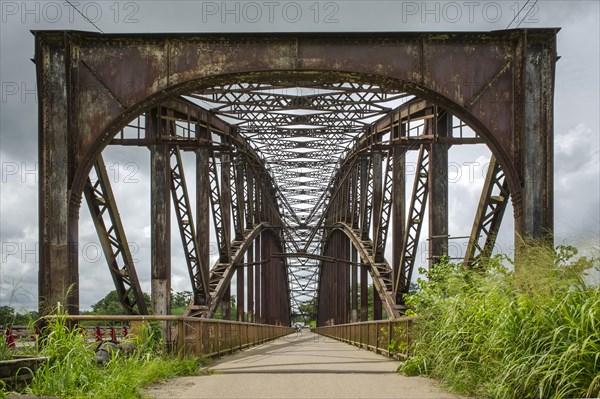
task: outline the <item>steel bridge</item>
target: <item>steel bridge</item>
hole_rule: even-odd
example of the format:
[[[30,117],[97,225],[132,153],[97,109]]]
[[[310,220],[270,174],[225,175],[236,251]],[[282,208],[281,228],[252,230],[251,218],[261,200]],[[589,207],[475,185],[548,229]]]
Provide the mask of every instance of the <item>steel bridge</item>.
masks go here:
[[[205,34],[103,34],[69,31],[36,31],[36,62],[39,92],[39,207],[40,261],[39,296],[42,309],[65,300],[72,314],[78,310],[78,255],[79,213],[83,198],[89,208],[120,300],[130,314],[148,314],[123,225],[102,157],[106,146],[139,146],[151,150],[151,278],[153,314],[162,315],[170,313],[171,259],[171,205],[175,211],[193,294],[186,315],[211,319],[221,306],[224,318],[230,318],[231,278],[237,279],[238,320],[286,325],[310,303],[316,300],[318,325],[349,323],[367,319],[367,284],[373,282],[374,319],[401,317],[406,308],[404,301],[413,273],[423,220],[429,219],[429,261],[432,266],[448,250],[448,151],[451,146],[485,143],[493,153],[463,263],[470,268],[490,256],[509,197],[514,208],[515,234],[520,240],[553,239],[553,97],[557,29],[519,29],[489,32],[441,33]],[[182,152],[194,152],[196,161],[195,176],[185,174]],[[419,154],[413,181],[407,178],[406,156],[411,150]],[[218,261],[210,265],[209,244],[214,239],[218,249]],[[189,186],[195,186],[195,203],[190,200]],[[390,242],[391,258],[384,252]]]

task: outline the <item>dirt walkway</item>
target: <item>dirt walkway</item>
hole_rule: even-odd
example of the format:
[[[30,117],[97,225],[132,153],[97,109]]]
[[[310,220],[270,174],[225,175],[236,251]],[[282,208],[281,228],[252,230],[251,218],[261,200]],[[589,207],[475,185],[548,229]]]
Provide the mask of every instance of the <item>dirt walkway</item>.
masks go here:
[[[212,363],[209,368],[209,375],[174,379],[154,386],[147,390],[147,395],[154,398],[300,398],[405,398],[416,399],[461,398],[458,396],[446,393],[436,387],[431,380],[419,377],[405,377],[394,372],[399,363],[376,354],[305,331],[301,336],[292,335],[221,359]]]

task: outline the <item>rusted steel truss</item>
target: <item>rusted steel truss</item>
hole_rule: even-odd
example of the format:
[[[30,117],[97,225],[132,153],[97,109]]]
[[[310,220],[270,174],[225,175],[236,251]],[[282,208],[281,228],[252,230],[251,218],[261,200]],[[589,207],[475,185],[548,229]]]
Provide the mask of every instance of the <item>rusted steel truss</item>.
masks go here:
[[[404,310],[402,297],[409,285],[429,191],[430,228],[437,236],[428,258],[442,257],[447,240],[447,180],[443,171],[449,145],[486,143],[503,169],[487,179],[472,237],[487,236],[481,248],[473,238],[466,263],[489,255],[510,187],[515,213],[515,233],[524,238],[548,238],[552,228],[552,101],[557,29],[531,29],[510,31],[457,33],[282,34],[101,35],[83,32],[36,32],[36,61],[40,98],[40,302],[51,305],[61,300],[66,287],[79,281],[76,245],[80,199],[83,191],[98,215],[102,188],[93,196],[87,178],[107,144],[147,147],[151,150],[152,299],[155,312],[168,311],[171,263],[169,242],[170,184],[194,294],[189,315],[212,318],[223,301],[227,312],[232,278],[237,275],[238,295],[249,320],[288,324],[292,315],[305,313],[305,305],[317,302],[320,322],[357,320],[359,270],[361,289],[361,318],[365,319],[367,271],[375,288],[375,316],[399,316]],[[411,205],[404,206],[405,154],[420,147],[419,165]],[[192,150],[196,156],[196,204],[190,204],[180,154]],[[469,136],[448,128],[453,117],[476,133]],[[128,279],[117,278],[115,284],[138,286],[126,266],[112,267],[111,271],[126,270]],[[215,241],[219,257],[209,271],[209,242]],[[77,310],[77,290],[66,300],[72,312]],[[386,260],[392,230],[395,261]]]
[[[504,213],[510,197],[509,187],[504,174],[499,164],[492,155],[488,168],[482,192],[466,252],[464,262],[465,267],[477,267],[483,261],[491,256]]]
[[[194,305],[205,305],[208,301],[208,290],[207,277],[203,273],[204,268],[199,255],[199,247],[196,235],[195,223],[192,214],[192,209],[189,197],[182,159],[178,146],[172,146],[170,150],[171,166],[171,192],[176,215],[191,283]]]
[[[425,212],[429,190],[429,153],[425,145],[420,145],[411,201],[409,208],[409,214],[402,247],[399,270],[396,280],[394,290],[397,303],[404,305],[402,295],[407,293],[410,283],[415,263],[420,236],[421,229]]]
[[[99,156],[94,164],[95,182],[88,178],[84,191],[85,197],[112,277],[114,282],[119,300],[129,314],[148,314],[147,308],[137,275],[134,263],[110,183],[102,156]]]

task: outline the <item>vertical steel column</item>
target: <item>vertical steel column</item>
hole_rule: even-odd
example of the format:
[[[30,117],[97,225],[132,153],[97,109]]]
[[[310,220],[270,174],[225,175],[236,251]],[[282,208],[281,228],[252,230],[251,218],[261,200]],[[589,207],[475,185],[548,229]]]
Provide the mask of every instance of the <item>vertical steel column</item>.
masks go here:
[[[261,299],[261,285],[263,264],[261,263],[256,265],[256,267],[254,270],[254,305],[255,321],[258,323],[262,323],[263,319]],[[262,253],[260,252],[261,246],[261,238],[262,234],[258,234],[254,240],[254,259],[257,261],[262,261]]]
[[[393,281],[397,280],[399,271],[402,253],[402,246],[405,233],[406,216],[406,160],[405,151],[401,148],[397,146],[393,148],[393,183],[392,206],[392,271]],[[405,126],[399,118],[398,125],[393,127],[392,131],[393,141],[394,144],[399,144],[401,137],[405,136]]]
[[[338,263],[329,263],[327,266],[329,272],[330,284],[331,305],[329,318],[332,319],[334,324],[340,324],[339,318],[340,306],[340,301],[339,294],[341,290],[339,278]],[[327,256],[337,258],[339,248],[338,241],[338,236],[335,232],[329,236],[328,249]]]
[[[360,290],[361,292],[360,296],[361,300],[361,321],[368,321],[368,269],[361,259],[360,272]]]
[[[171,176],[169,148],[167,144],[159,144],[150,146],[151,156],[151,286],[152,308],[155,315],[165,315],[170,313],[171,269],[171,254],[170,197],[171,193],[169,188]],[[153,109],[146,115],[146,128],[148,136],[160,141],[161,136],[166,135],[166,122],[162,117],[161,109]]]
[[[77,119],[71,116],[78,103],[73,104],[68,101],[71,85],[66,65],[72,56],[68,46],[44,44],[38,39],[36,43],[36,63],[38,70],[38,92],[41,98],[39,110],[39,163],[40,167],[39,202],[39,237],[40,245],[39,288],[39,309],[42,314],[50,312],[58,302],[66,304],[69,313],[78,314],[78,258],[77,253],[79,209],[69,209],[70,184],[73,174],[68,165],[74,165],[73,147],[78,138]],[[71,286],[71,295],[66,295]]]
[[[522,198],[514,198],[515,208],[515,242],[519,243],[521,239],[545,240],[552,246],[553,214],[553,100],[556,52],[556,37],[550,43],[546,38],[538,37],[524,29],[519,45],[523,65],[522,76],[519,76],[522,86],[518,87],[516,95],[520,98],[515,108],[516,113],[522,112],[523,118],[517,121],[516,149],[522,153],[520,169],[524,171],[522,176],[523,184]]]
[[[247,322],[255,322],[254,302],[255,285],[254,276],[254,266],[251,264],[257,260],[254,256],[254,249],[252,243],[248,248],[246,256],[248,264],[250,264],[247,268]],[[246,178],[246,192],[247,194],[245,199],[246,203],[246,229],[252,229],[254,222],[254,209],[255,205],[254,198],[254,187],[255,185],[252,173],[249,166],[245,168]]]
[[[247,322],[254,322],[254,316],[255,318],[254,309],[254,284],[255,286],[254,277],[254,267],[252,264],[254,261],[254,249],[251,243],[247,251],[247,261],[249,264],[247,268]]]
[[[196,126],[196,137],[200,143],[204,142],[205,144],[196,150],[196,230],[200,263],[203,269],[204,281],[208,281],[210,274],[210,192],[209,165],[209,151],[208,146],[211,134],[209,128],[198,124]]]
[[[231,283],[229,283],[229,284],[223,295],[223,297],[221,301],[221,311],[222,319],[225,320],[231,320]]]
[[[262,262],[256,265],[254,274],[255,282],[255,290],[254,294],[255,298],[255,320],[260,323],[263,321],[262,306],[262,297],[261,276],[264,265]],[[255,244],[254,257],[255,261],[263,261],[263,256],[261,252],[261,238],[262,234],[258,234],[255,239]],[[260,222],[260,215],[262,214],[260,210],[261,203],[260,199],[261,197],[258,184],[256,185],[255,206],[255,215],[257,223]]]
[[[382,152],[374,150],[372,157],[372,182],[373,186],[372,213],[373,215],[381,215],[382,199],[383,194],[382,191],[383,188],[382,183]],[[374,320],[381,320],[382,316],[382,302],[375,287],[373,287],[373,316]],[[376,216],[372,219],[372,226],[375,235],[379,230],[381,220]],[[379,137],[377,137],[377,141],[379,141]],[[374,247],[372,251],[376,251]]]
[[[343,300],[341,309],[342,323],[347,324],[350,320],[350,275],[350,265],[347,263],[350,259],[350,239],[344,234],[340,232],[340,252],[344,261],[340,266],[340,270],[342,274],[342,280],[340,287],[344,290],[341,296]]]
[[[236,194],[237,220],[235,221],[236,239],[241,240],[243,239],[244,227],[246,222],[245,219],[245,208],[246,192],[244,188],[245,173],[244,169],[243,158],[237,158],[235,165],[235,180]],[[245,295],[245,273],[244,266],[242,266],[237,268],[237,275],[236,279],[237,283],[236,289],[237,309],[237,321],[244,321]]]
[[[382,301],[375,287],[373,287],[373,320],[381,320],[382,318]]]
[[[245,267],[244,265],[238,267],[236,277],[236,284],[237,284],[236,288],[237,310],[237,320],[241,322],[245,321],[244,320],[245,296],[245,275],[244,271]]]
[[[224,235],[226,237],[232,237],[231,232],[231,174],[230,170],[231,166],[231,160],[230,151],[227,149],[221,152],[221,194],[220,203],[223,223]],[[231,288],[230,282],[226,289],[221,302],[221,308],[222,318],[225,320],[230,320]],[[224,135],[224,144],[230,144]]]
[[[357,229],[359,226],[359,195],[358,186],[359,164],[353,167],[350,178],[351,180],[351,201],[352,199],[351,208],[351,225],[352,229]]]
[[[435,142],[431,144],[429,167],[429,219],[429,267],[434,266],[443,255],[447,254],[448,244],[448,145],[440,142]],[[433,131],[437,138],[446,138],[452,135],[452,116],[446,111],[436,107],[436,111],[432,122],[427,124]]]
[[[269,302],[271,293],[269,292],[270,288],[269,280],[268,276],[272,267],[270,257],[270,239],[268,230],[261,233],[261,258],[266,262],[262,264],[260,277],[261,285],[261,292],[262,296],[261,301],[261,310],[262,322],[269,324],[271,315],[269,311],[270,304]]]
[[[358,260],[358,253],[356,248],[351,244],[351,259],[352,263],[351,270],[351,322],[356,323],[358,320],[358,268],[357,264]]]
[[[332,302],[333,289],[331,272],[332,270],[332,266],[329,262],[321,261],[320,269],[319,282],[318,309],[318,325],[322,326],[330,324],[332,313],[334,306]],[[331,240],[324,244],[323,254],[328,257],[331,253],[330,245]]]
[[[272,292],[271,299],[272,306],[272,315],[271,324],[275,324],[279,325],[283,323],[284,318],[283,311],[284,302],[283,299],[287,292],[281,284],[283,279],[283,273],[282,257],[271,257],[271,266],[272,274],[270,291]],[[276,238],[274,234],[270,234],[271,238],[270,245],[270,254],[278,252]]]

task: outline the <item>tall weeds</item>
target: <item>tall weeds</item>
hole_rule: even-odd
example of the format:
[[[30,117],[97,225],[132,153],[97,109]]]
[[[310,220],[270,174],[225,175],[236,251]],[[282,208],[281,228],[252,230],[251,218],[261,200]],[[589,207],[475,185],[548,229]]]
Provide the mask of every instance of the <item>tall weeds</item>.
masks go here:
[[[42,396],[69,398],[107,398],[121,399],[142,397],[142,388],[156,381],[183,375],[194,375],[199,367],[196,359],[189,357],[181,358],[166,352],[163,344],[156,336],[157,331],[149,328],[133,339],[136,346],[134,353],[126,356],[117,351],[113,353],[111,360],[101,366],[96,363],[95,356],[96,343],[88,342],[77,327],[70,328],[67,319],[67,315],[59,309],[58,314],[43,330],[41,348],[35,355],[48,357],[49,361],[37,371],[27,389],[27,393]]]
[[[600,288],[597,284],[588,286],[581,277],[584,270],[598,269],[598,262],[584,258],[573,260],[576,251],[570,247],[559,247],[558,252],[538,246],[523,249],[515,272],[503,267],[501,257],[496,257],[478,271],[465,270],[459,265],[443,262],[430,271],[428,281],[419,280],[420,290],[407,299],[416,314],[427,316],[419,323],[414,357],[401,365],[399,371],[409,375],[422,374],[437,378],[455,391],[481,397],[504,398],[552,398],[597,397],[600,393]]]

